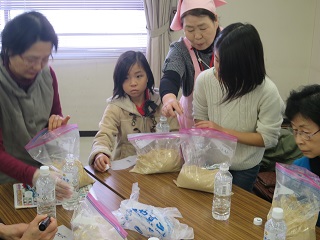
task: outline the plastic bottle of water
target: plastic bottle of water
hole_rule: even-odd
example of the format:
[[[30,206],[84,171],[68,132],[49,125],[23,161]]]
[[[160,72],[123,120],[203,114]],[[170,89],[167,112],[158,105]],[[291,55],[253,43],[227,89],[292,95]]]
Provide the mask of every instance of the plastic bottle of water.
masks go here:
[[[160,119],[159,123],[157,123],[156,128],[156,132],[160,132],[158,133],[165,132],[170,132],[170,127],[167,121],[167,118],[165,116],[161,116]]]
[[[62,179],[69,184],[70,184],[73,190],[73,193],[71,198],[62,200],[62,204],[63,208],[67,210],[73,210],[78,206],[79,202],[79,170],[76,164],[75,163],[75,158],[72,156],[74,155],[70,155],[66,158],[66,162],[62,169],[63,175]]]
[[[286,238],[286,233],[287,229],[286,224],[283,218],[283,209],[281,208],[276,207],[272,209],[272,217],[265,223],[264,236],[264,240],[285,240]]]
[[[233,177],[229,171],[229,165],[225,163],[220,164],[220,169],[217,173],[215,177],[214,184],[214,193],[212,209],[212,215],[214,219],[219,220],[226,220],[229,218],[230,214],[231,201],[232,185],[232,181]]]
[[[48,216],[56,218],[56,205],[55,186],[55,182],[53,178],[51,178],[49,168],[48,166],[41,166],[40,169],[40,175],[36,182],[37,202],[37,214],[47,214]]]

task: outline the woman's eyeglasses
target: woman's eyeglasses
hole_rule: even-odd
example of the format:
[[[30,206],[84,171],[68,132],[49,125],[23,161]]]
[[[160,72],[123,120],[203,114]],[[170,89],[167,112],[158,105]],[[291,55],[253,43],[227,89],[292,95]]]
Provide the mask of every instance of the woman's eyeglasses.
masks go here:
[[[40,59],[42,58],[24,56],[20,55],[20,57],[23,61],[26,66],[29,67],[33,67],[39,65],[37,64],[41,64],[42,67],[46,65],[52,57],[51,55],[47,57]]]
[[[292,129],[293,131],[294,136],[297,137],[298,134],[302,139],[303,139],[307,141],[308,141],[315,135],[319,132],[320,132],[320,129],[317,131],[311,134],[308,134],[302,131],[299,131],[295,129]]]

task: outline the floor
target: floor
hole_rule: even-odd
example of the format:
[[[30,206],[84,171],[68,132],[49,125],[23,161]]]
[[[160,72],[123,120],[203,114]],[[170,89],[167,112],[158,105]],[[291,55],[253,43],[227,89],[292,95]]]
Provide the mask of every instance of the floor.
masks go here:
[[[88,165],[88,158],[91,151],[92,141],[93,141],[93,137],[80,137],[80,160],[84,166]]]

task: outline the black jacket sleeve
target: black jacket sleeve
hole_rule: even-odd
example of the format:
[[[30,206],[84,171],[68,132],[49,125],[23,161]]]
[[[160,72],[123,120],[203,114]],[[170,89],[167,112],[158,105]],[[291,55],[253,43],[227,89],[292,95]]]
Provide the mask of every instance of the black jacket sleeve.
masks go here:
[[[169,93],[174,93],[177,97],[179,92],[180,86],[180,80],[181,82],[180,76],[177,72],[170,70],[166,71],[165,70],[163,77],[161,78],[159,91],[161,99],[163,98],[163,96]]]

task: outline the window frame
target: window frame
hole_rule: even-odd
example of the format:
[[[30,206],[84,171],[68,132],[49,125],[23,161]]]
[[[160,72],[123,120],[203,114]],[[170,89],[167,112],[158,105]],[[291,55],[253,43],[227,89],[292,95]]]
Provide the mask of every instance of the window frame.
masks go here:
[[[53,52],[53,59],[80,59],[103,58],[113,58],[117,57],[122,53],[128,50],[140,51],[146,54],[147,38],[147,33],[146,26],[139,26],[135,32],[127,32],[123,31],[115,32],[107,32],[107,29],[103,32],[78,32],[74,33],[68,32],[59,32],[55,26],[53,17],[47,15],[48,11],[84,11],[88,12],[93,11],[117,11],[117,15],[121,11],[125,12],[130,11],[140,14],[139,23],[145,18],[143,0],[98,0],[94,1],[62,0],[47,0],[43,1],[31,0],[1,0],[0,3],[0,30],[2,30],[5,24],[19,12],[21,13],[27,11],[35,10],[43,13],[53,25],[59,38],[59,47],[57,53]],[[90,38],[89,43],[96,42],[95,40],[100,40],[100,46],[83,46],[71,46],[72,38],[75,40],[81,38]],[[132,46],[128,45],[131,41],[126,41],[126,45],[121,46],[120,39],[129,39],[135,41]],[[131,19],[119,18],[114,21],[128,21]],[[63,43],[69,41],[69,46]],[[109,42],[109,46],[104,44],[104,42]],[[118,23],[112,22],[113,26]],[[120,29],[125,29],[125,27],[117,28]],[[143,17],[141,14],[143,11]]]

